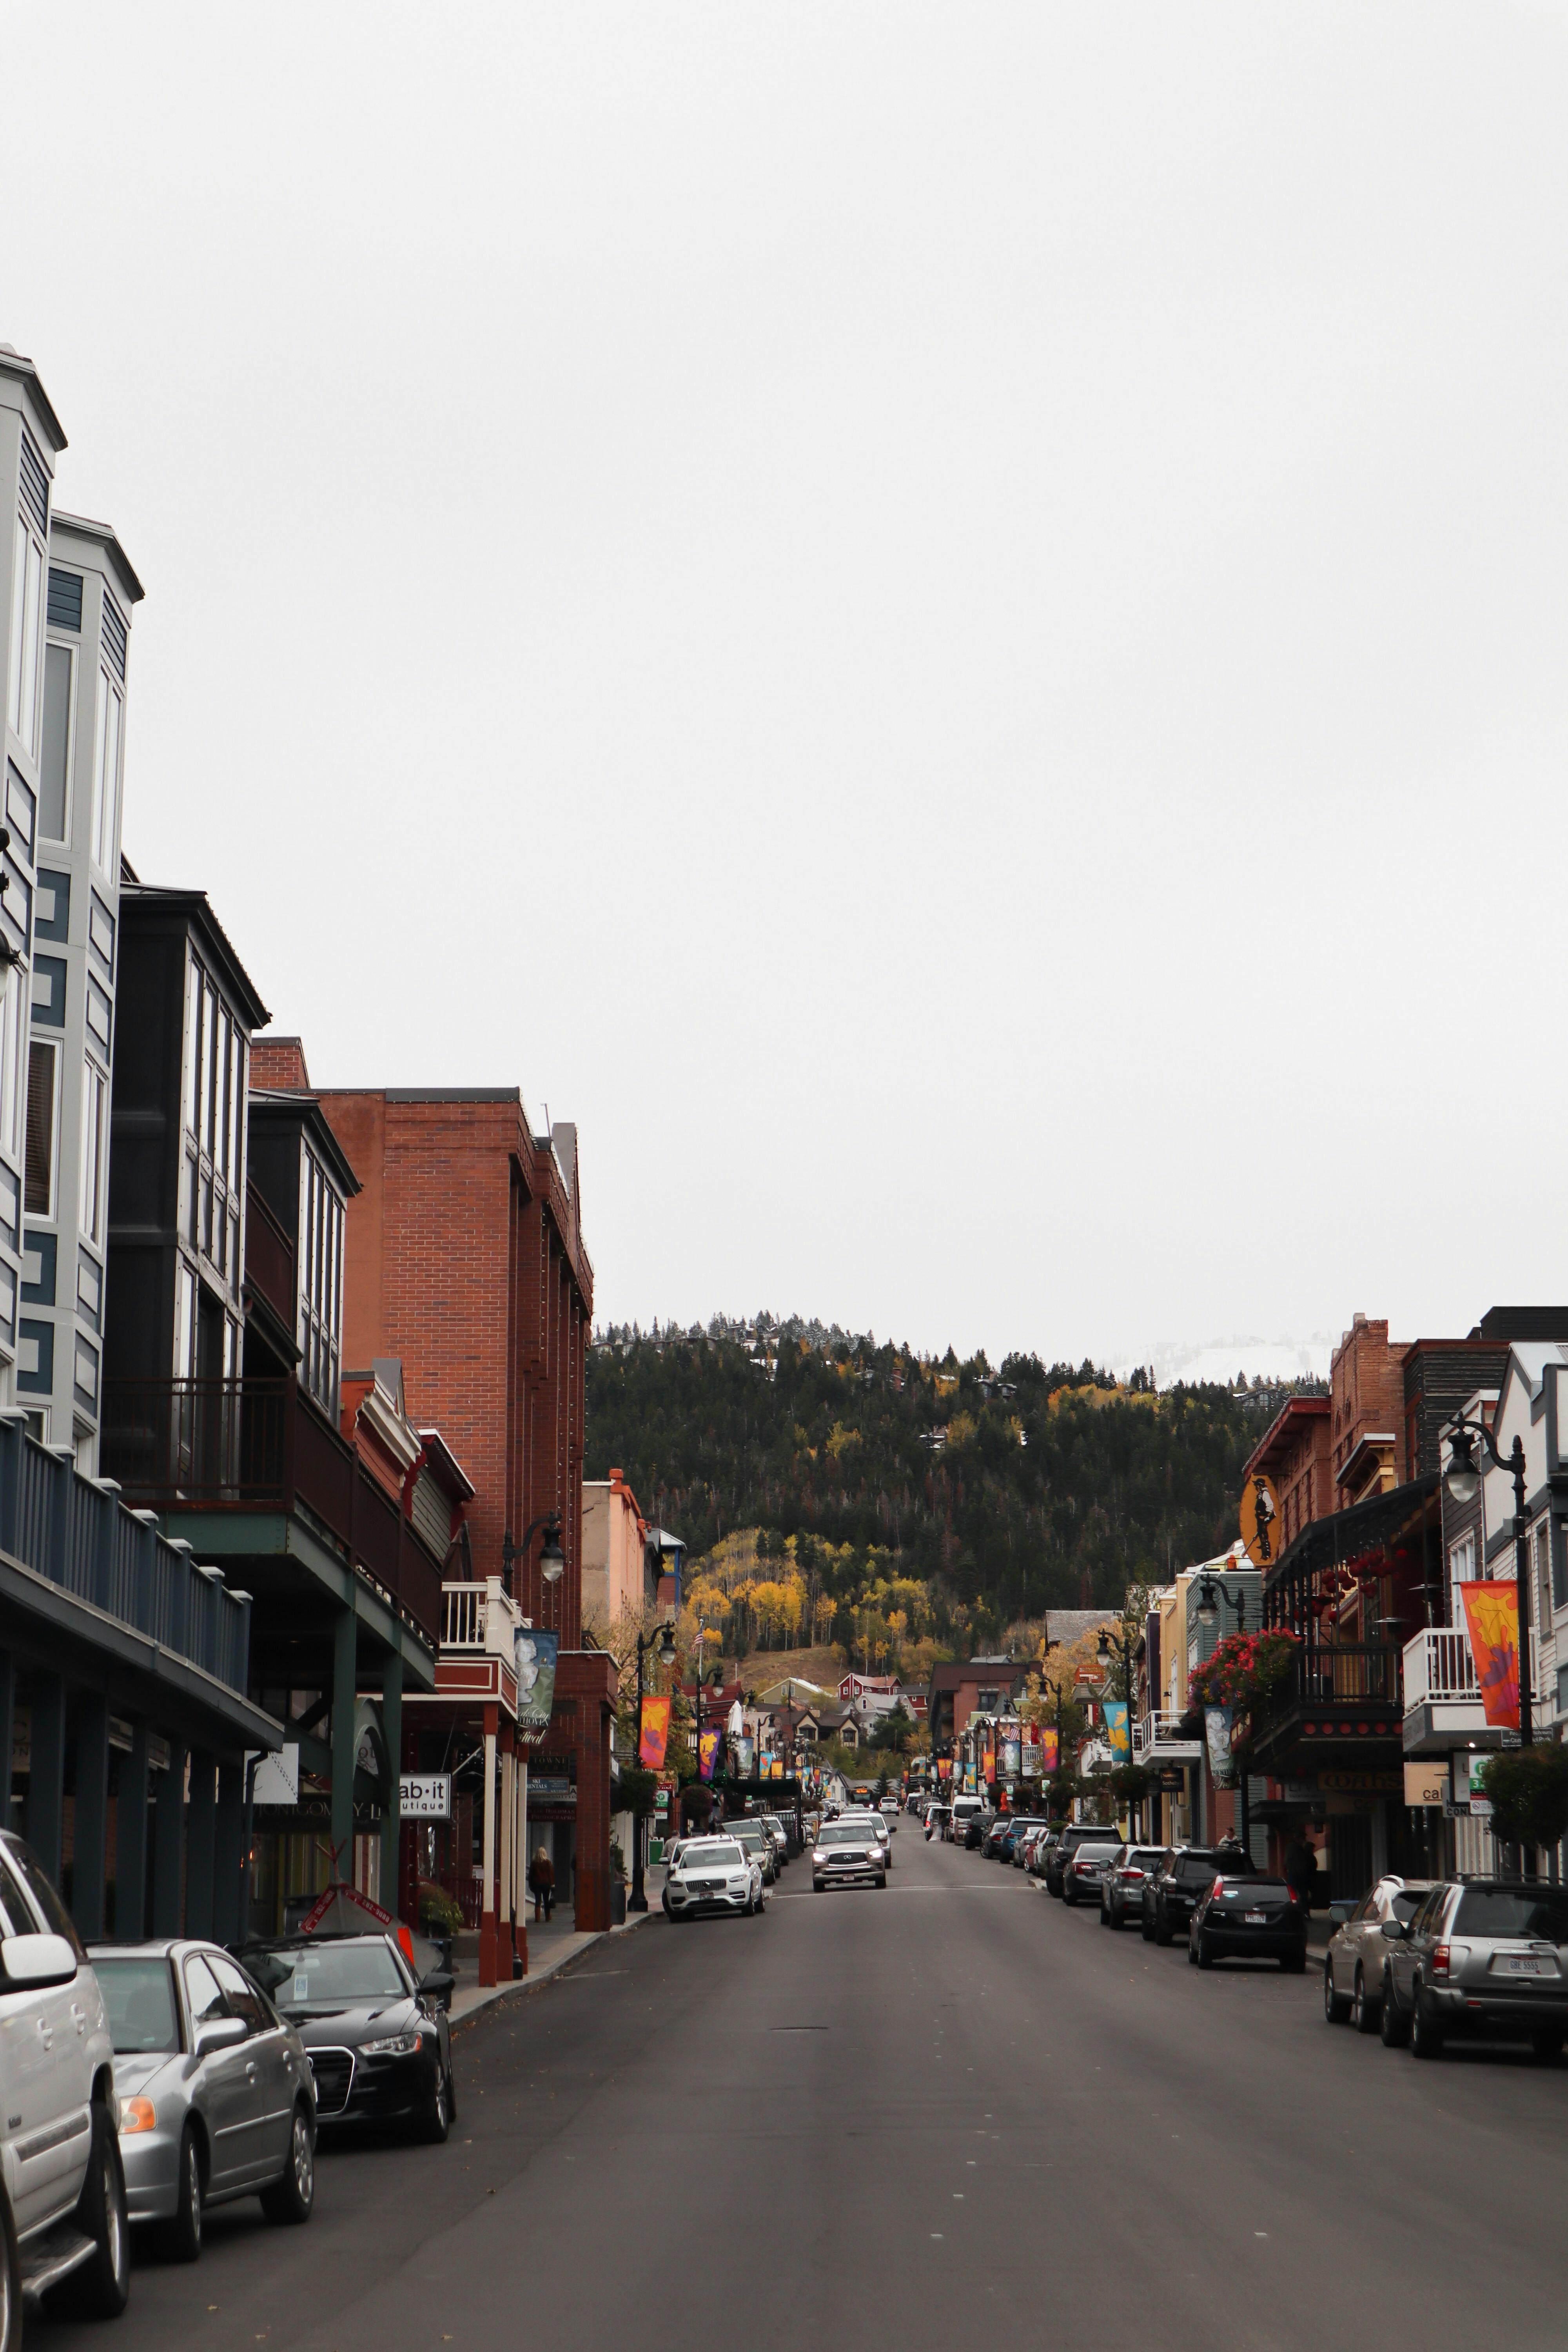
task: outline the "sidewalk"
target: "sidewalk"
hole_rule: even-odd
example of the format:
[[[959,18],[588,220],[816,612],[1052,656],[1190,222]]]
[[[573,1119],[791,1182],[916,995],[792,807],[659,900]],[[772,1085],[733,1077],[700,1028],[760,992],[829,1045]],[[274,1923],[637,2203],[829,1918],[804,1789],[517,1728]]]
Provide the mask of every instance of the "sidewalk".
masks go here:
[[[458,1937],[453,1950],[458,1977],[449,2009],[450,2024],[455,2028],[509,1994],[525,1995],[547,1981],[579,1955],[608,1937],[624,1936],[660,1913],[664,1872],[651,1867],[647,1873],[646,1888],[649,1907],[646,1914],[630,1914],[622,1925],[606,1930],[577,1932],[569,1916],[559,1911],[549,1923],[527,1921],[529,1967],[527,1976],[503,1980],[491,1988],[477,1984],[478,1937],[474,1933]]]

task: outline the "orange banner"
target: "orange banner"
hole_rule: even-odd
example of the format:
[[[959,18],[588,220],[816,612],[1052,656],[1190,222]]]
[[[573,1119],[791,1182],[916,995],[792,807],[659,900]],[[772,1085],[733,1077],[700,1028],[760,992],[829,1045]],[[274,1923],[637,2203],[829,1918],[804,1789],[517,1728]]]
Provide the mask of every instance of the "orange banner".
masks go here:
[[[1517,1588],[1511,1580],[1460,1582],[1470,1643],[1487,1724],[1491,1727],[1520,1728],[1520,1677]]]
[[[1043,1772],[1047,1775],[1055,1773],[1058,1767],[1058,1733],[1055,1727],[1047,1727],[1041,1730],[1042,1763]]]
[[[639,1762],[644,1768],[658,1771],[664,1767],[669,1728],[672,1700],[669,1695],[644,1694],[641,1704],[641,1719],[639,1730]]]

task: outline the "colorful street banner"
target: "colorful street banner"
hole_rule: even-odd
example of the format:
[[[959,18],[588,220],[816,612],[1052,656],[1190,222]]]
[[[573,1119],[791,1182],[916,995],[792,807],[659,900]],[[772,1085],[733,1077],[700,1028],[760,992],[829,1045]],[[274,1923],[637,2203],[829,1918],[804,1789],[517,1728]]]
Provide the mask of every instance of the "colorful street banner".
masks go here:
[[[1059,1736],[1057,1728],[1042,1727],[1040,1737],[1040,1751],[1042,1769],[1045,1774],[1054,1775],[1058,1769],[1059,1756]]]
[[[639,1762],[644,1768],[658,1771],[664,1766],[669,1731],[672,1700],[669,1695],[645,1694],[642,1698],[638,1751]]]
[[[939,1781],[945,1782],[951,1781],[953,1767],[952,1758],[939,1758],[937,1761],[937,1771]]]
[[[1000,1768],[1004,1776],[1010,1778],[1018,1777],[1022,1769],[1021,1757],[1021,1746],[1018,1727],[1008,1725],[1002,1737],[1000,1746]]]
[[[743,1736],[737,1742],[737,1759],[739,1775],[744,1780],[752,1777],[755,1767],[755,1738]]]
[[[996,1779],[996,1757],[994,1748],[988,1746],[983,1752],[983,1761],[984,1778],[988,1785],[994,1786]]]
[[[519,1628],[514,1634],[514,1662],[518,1696],[517,1738],[523,1746],[534,1746],[545,1739],[552,1710],[560,1635],[554,1631]]]
[[[1119,1764],[1131,1762],[1131,1740],[1128,1703],[1124,1700],[1108,1700],[1103,1702],[1106,1734],[1113,1758]]]
[[[1520,1726],[1520,1674],[1518,1595],[1514,1581],[1460,1582],[1473,1660],[1488,1727],[1518,1729]]]
[[[700,1776],[704,1780],[710,1780],[713,1777],[717,1759],[721,1748],[723,1735],[719,1729],[702,1730],[699,1735],[700,1760]]]
[[[1232,1772],[1231,1728],[1234,1710],[1230,1706],[1207,1706],[1204,1712],[1210,1770],[1215,1783],[1228,1785]]]

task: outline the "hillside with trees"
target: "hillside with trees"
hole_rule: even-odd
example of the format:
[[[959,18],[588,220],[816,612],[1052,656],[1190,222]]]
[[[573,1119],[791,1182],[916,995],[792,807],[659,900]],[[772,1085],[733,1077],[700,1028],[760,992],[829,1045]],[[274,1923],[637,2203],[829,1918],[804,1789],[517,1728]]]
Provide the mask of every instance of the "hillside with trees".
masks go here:
[[[1052,1606],[1120,1605],[1131,1584],[1163,1582],[1171,1568],[1221,1551],[1235,1537],[1241,1465],[1289,1390],[1257,1383],[1157,1390],[1142,1370],[1121,1384],[1103,1370],[1011,1354],[994,1371],[984,1357],[936,1361],[865,1336],[764,1317],[687,1331],[613,1328],[596,1336],[587,1368],[587,1475],[622,1467],[647,1514],[681,1535],[693,1557],[713,1551],[726,1536],[759,1530],[745,1578],[752,1618],[736,1632],[766,1645],[769,1612],[778,1617],[778,1645],[828,1640],[856,1651],[855,1608],[903,1617],[909,1636],[940,1644],[995,1636]]]

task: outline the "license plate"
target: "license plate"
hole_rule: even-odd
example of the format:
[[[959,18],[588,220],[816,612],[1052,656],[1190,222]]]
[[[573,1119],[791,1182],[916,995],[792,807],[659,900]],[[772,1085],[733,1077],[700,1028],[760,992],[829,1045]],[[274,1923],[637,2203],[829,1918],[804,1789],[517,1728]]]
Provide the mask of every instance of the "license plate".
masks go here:
[[[1541,1958],[1512,1956],[1507,1956],[1504,1960],[1505,1972],[1518,1976],[1542,1976],[1557,1974],[1556,1964]]]
[[[1262,1911],[1249,1911],[1244,1914],[1244,1924],[1259,1925],[1267,1924],[1267,1914]]]

